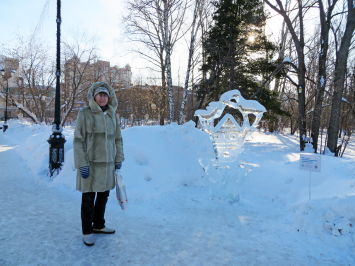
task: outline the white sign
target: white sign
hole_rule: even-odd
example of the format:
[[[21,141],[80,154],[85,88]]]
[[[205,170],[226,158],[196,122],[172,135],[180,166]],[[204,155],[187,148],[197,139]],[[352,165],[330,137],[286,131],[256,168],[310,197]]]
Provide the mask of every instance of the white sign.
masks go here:
[[[317,172],[321,172],[321,156],[317,155],[309,154],[300,154],[300,164],[299,168],[302,170]]]

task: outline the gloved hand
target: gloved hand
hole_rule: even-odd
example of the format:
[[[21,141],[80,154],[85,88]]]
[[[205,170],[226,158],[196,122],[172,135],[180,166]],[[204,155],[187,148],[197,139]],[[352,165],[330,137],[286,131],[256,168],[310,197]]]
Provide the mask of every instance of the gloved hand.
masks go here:
[[[122,162],[116,162],[115,165],[115,171],[117,169],[121,169],[122,165]]]
[[[87,166],[82,166],[84,167],[80,167],[79,170],[82,177],[83,178],[88,178],[89,176],[89,167]]]

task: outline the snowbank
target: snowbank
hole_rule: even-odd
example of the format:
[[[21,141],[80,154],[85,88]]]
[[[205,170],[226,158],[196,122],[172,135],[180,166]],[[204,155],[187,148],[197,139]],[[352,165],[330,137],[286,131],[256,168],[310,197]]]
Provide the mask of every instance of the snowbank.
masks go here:
[[[346,158],[338,158],[331,156],[322,156],[322,173],[312,173],[311,187],[313,199],[309,200],[309,172],[299,170],[299,157],[297,136],[283,135],[256,132],[245,142],[245,149],[239,159],[245,162],[259,164],[260,168],[254,168],[248,175],[242,189],[240,204],[234,204],[259,213],[274,212],[273,208],[279,208],[283,210],[278,219],[292,221],[295,232],[306,234],[331,245],[354,248],[355,200],[355,158],[353,150],[349,146]],[[122,173],[128,189],[130,203],[146,202],[181,193],[183,188],[191,188],[180,197],[188,197],[195,201],[194,194],[198,191],[205,197],[197,199],[207,205],[218,202],[221,206],[229,203],[210,199],[208,192],[208,179],[198,162],[199,157],[214,157],[211,143],[206,133],[194,127],[193,121],[180,126],[173,124],[166,126],[132,127],[122,131],[124,142],[125,161],[122,168]],[[1,135],[9,144],[16,145],[15,151],[19,154],[33,174],[37,183],[75,191],[75,178],[76,172],[73,162],[73,128],[66,128],[63,132],[66,138],[65,149],[65,164],[59,175],[53,178],[47,176],[49,146],[47,141],[52,129],[44,124],[37,125],[22,121],[10,120],[9,129]]]

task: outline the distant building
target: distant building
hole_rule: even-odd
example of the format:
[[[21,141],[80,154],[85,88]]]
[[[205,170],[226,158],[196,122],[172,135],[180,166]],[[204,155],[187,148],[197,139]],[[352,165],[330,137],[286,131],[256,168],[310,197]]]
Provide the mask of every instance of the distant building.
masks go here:
[[[111,67],[109,61],[98,60],[93,63],[80,62],[78,58],[73,57],[72,59],[67,60],[65,64],[64,75],[64,79],[65,83],[70,83],[74,77],[77,82],[79,78],[86,80],[94,82],[95,81],[104,81],[108,83],[115,89],[125,89],[131,87],[131,81],[132,75],[131,68],[128,63],[124,68],[120,68],[116,65]],[[76,71],[83,73],[85,77],[80,77],[80,74],[77,74]]]
[[[120,68],[117,66],[111,67],[110,69],[111,77],[111,84],[114,86],[112,87],[117,87],[120,89],[127,89],[131,87],[131,79],[132,75],[131,68],[128,63],[124,68]]]
[[[17,83],[16,82],[18,79],[19,60],[14,58],[10,58],[2,55],[0,55],[0,70],[5,70],[5,76],[9,78],[8,79],[9,92],[13,91],[17,87]],[[6,106],[6,97],[7,83],[5,79],[5,77],[4,79],[0,73],[0,119],[4,118]],[[8,104],[7,111],[7,115],[10,119],[10,117],[14,117],[17,112],[18,114],[18,109]],[[11,77],[10,71],[15,69],[15,74]]]
[[[79,58],[73,57],[65,62],[63,74],[64,74],[63,81],[61,85],[61,96],[64,101],[63,111],[65,112],[70,111],[70,118],[75,119],[79,110],[88,105],[87,98],[87,91],[94,82],[104,81],[111,85],[115,91],[119,91],[123,89],[131,88],[131,76],[132,78],[131,67],[127,64],[124,68],[120,68],[117,66],[111,66],[109,61],[97,60],[93,62],[81,62]],[[65,105],[65,101],[70,101],[74,92],[76,96],[74,106],[70,109],[66,109],[66,107],[71,105]]]

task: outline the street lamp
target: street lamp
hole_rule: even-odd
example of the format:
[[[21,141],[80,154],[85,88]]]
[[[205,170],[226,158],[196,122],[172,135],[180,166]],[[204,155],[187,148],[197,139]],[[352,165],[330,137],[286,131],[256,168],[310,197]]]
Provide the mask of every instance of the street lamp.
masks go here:
[[[66,142],[65,137],[62,133],[63,129],[61,125],[60,116],[60,78],[61,74],[60,67],[60,36],[61,14],[61,1],[57,0],[57,17],[56,21],[57,25],[57,51],[56,74],[56,83],[55,106],[55,113],[54,122],[52,128],[52,133],[47,141],[50,145],[49,146],[49,175],[52,176],[55,172],[58,174],[62,167],[62,163],[64,162],[64,143]]]
[[[15,70],[10,70],[10,76],[6,78],[5,73],[6,72],[5,69],[2,69],[1,72],[2,77],[6,80],[7,84],[6,95],[6,99],[5,116],[5,120],[3,126],[3,132],[5,132],[6,131],[8,127],[7,122],[7,111],[8,95],[9,91],[8,80],[9,79],[13,77],[15,73]]]

